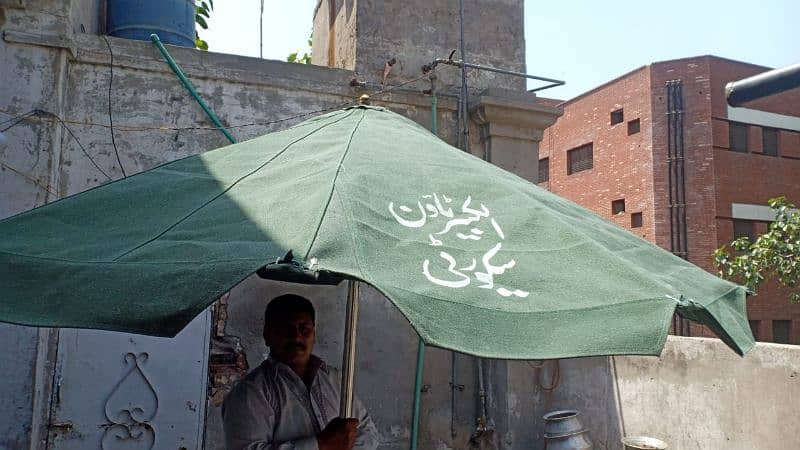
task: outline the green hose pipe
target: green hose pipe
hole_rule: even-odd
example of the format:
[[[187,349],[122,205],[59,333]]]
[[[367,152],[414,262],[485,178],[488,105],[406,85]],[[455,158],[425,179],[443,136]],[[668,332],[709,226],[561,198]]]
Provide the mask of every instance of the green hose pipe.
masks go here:
[[[420,337],[418,345],[418,353],[416,374],[413,409],[411,435],[411,450],[416,450],[418,445],[420,406],[421,402],[422,382],[425,344]],[[434,92],[431,97],[431,112],[432,116],[431,123],[431,132],[438,135],[438,121],[437,98]]]
[[[438,121],[437,114],[438,116],[437,103],[437,98],[434,92],[431,97],[432,121],[431,126],[431,130],[433,134],[438,135]]]
[[[195,88],[183,73],[162,43],[157,34],[151,34],[151,39],[164,57],[171,68],[186,88],[212,121],[220,130],[231,143],[236,143],[235,139],[228,131],[214,113],[200,97]]]

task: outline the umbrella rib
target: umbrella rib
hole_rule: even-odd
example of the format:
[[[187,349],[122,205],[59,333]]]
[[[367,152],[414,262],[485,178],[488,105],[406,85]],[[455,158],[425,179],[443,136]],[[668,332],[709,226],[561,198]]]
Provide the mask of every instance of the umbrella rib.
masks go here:
[[[360,118],[353,128],[353,130],[350,135],[347,145],[337,166],[337,169],[332,181],[330,193],[321,214],[315,231],[308,248],[302,260],[308,260],[309,255],[315,243],[331,202],[333,197],[336,186],[336,182],[342,169],[344,160],[349,152],[354,136],[362,121],[366,113],[366,110],[362,109],[362,113]]]
[[[349,117],[352,112],[337,120],[326,124],[315,129],[301,137],[291,142],[261,165],[239,178],[218,194],[193,210],[179,220],[168,227],[159,234],[137,246],[119,255],[111,260],[115,262],[135,251],[157,240],[199,211],[228,192],[240,182],[259,171],[286,152],[290,147],[314,134],[319,131],[327,127],[335,124]]]

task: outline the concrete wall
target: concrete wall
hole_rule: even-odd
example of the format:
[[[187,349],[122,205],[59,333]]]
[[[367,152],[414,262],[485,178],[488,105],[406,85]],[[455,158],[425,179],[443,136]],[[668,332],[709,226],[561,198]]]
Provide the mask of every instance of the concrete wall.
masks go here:
[[[406,80],[422,76],[421,67],[437,58],[447,58],[452,50],[457,50],[454,59],[460,60],[459,0],[408,0],[401,2],[365,0],[319,0],[315,12],[313,58],[315,64],[356,70],[360,79],[371,82],[382,81],[385,63],[394,58],[396,62],[388,80]],[[515,71],[525,71],[523,27],[523,2],[516,0],[464,0],[464,42],[467,62],[497,67]],[[468,84],[479,91],[490,86],[520,90],[526,89],[524,79],[505,76],[494,73],[469,70]],[[456,86],[460,84],[460,69],[448,66],[441,69],[440,77],[447,85]],[[335,18],[333,27],[329,18],[331,9]]]
[[[356,0],[318,0],[313,19],[312,64],[351,70],[355,70],[355,55],[358,50],[357,43]]]
[[[31,426],[33,419],[33,403],[35,359],[37,347],[37,329],[4,324],[0,324],[0,340],[7,350],[0,355],[0,399],[0,449],[7,450],[20,450],[29,448],[30,444]]]
[[[582,412],[581,419],[590,431],[597,448],[618,449],[620,436],[646,435],[663,440],[672,448],[686,450],[727,449],[734,450],[766,450],[792,448],[800,439],[800,430],[795,426],[800,420],[800,415],[793,401],[800,393],[800,347],[760,343],[742,359],[717,339],[670,337],[660,357],[626,356],[561,361],[561,384],[549,399],[552,408],[575,408]]]
[[[37,350],[39,346],[39,334],[36,329],[0,323],[0,338],[8,347],[0,356],[0,449],[19,450],[31,448],[32,429],[39,415],[32,405],[40,400],[36,397]],[[0,219],[43,204],[53,199],[52,194],[29,180],[49,180],[56,163],[54,159],[56,144],[60,139],[60,131],[49,124],[37,126],[22,124],[5,133],[10,144],[0,151]],[[9,45],[0,41],[0,88],[0,120],[5,121],[11,116],[29,111],[35,106],[52,111],[61,111],[63,86],[62,78],[66,65],[66,52],[46,47],[23,45]],[[0,7],[0,27],[2,31],[19,30],[15,35],[24,41],[30,30],[35,30],[45,38],[65,33],[66,24],[58,18],[67,14],[69,5],[53,0],[33,0],[7,3],[10,7]],[[28,178],[24,178],[12,170],[24,172]]]

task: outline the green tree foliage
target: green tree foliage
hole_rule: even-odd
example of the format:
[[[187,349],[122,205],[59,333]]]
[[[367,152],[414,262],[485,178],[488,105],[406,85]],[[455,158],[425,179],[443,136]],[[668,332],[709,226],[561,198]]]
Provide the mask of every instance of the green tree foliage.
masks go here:
[[[311,51],[312,44],[312,40],[313,36],[309,36],[307,43],[307,49],[301,56],[299,48],[296,52],[290,53],[287,57],[287,62],[294,63],[310,64],[311,60],[312,50]]]
[[[784,197],[769,199],[769,206],[776,211],[776,218],[769,226],[769,230],[752,242],[746,237],[735,239],[730,245],[734,251],[730,253],[725,245],[714,252],[715,265],[719,268],[720,277],[738,279],[750,290],[755,292],[757,286],[766,279],[775,279],[783,286],[791,288],[800,287],[800,211]],[[800,292],[796,291],[790,294],[791,302],[800,303]]]
[[[196,6],[196,11],[195,20],[197,25],[204,29],[208,29],[208,25],[207,20],[210,19],[210,15],[213,10],[213,0],[204,1],[198,0],[195,2]],[[208,49],[208,44],[205,40],[201,39],[198,32],[196,30],[195,46],[199,49],[207,51]]]

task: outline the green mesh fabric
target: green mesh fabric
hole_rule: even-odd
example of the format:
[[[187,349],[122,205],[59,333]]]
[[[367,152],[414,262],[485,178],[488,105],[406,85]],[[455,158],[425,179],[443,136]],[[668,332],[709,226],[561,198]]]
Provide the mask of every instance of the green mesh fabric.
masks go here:
[[[674,310],[711,328],[740,355],[754,344],[745,313],[745,289],[720,279],[610,223],[583,208],[451,146],[409,120],[381,108],[355,107],[324,115],[280,132],[183,159],[0,221],[0,321],[39,326],[95,328],[165,336],[174,335],[220,295],[263,266],[289,251],[312,268],[330,271],[370,283],[396,305],[427,344],[486,357],[532,359],[613,354],[658,354],[663,346]]]

